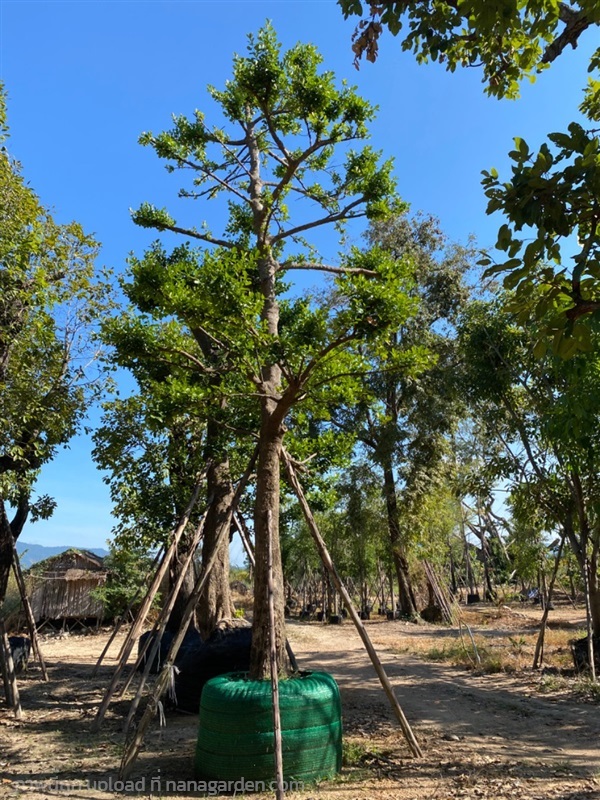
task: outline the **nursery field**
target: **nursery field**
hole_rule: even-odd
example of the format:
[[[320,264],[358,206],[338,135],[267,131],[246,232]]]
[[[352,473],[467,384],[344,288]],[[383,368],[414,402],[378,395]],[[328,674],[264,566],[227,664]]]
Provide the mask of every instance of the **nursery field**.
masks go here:
[[[405,712],[424,751],[424,759],[412,759],[363,647],[350,621],[337,626],[290,621],[288,631],[302,669],[324,669],[334,674],[341,688],[345,731],[344,770],[335,780],[288,792],[289,800],[376,800],[509,798],[574,800],[600,798],[600,691],[573,673],[568,642],[584,628],[584,611],[566,605],[551,612],[545,652],[546,669],[533,672],[531,667],[540,611],[530,606],[496,607],[480,605],[463,610],[463,616],[471,628],[480,662],[465,629],[375,619],[366,623]],[[193,790],[193,756],[197,726],[196,715],[166,712],[166,727],[153,726],[128,785],[118,784],[117,771],[123,748],[122,724],[129,704],[125,699],[113,704],[100,733],[91,733],[91,723],[112,670],[110,658],[93,679],[90,672],[110,633],[107,629],[96,634],[48,638],[42,644],[49,668],[49,683],[42,683],[35,664],[20,682],[24,719],[18,723],[4,708],[0,709],[0,796],[8,798],[103,798],[128,795],[141,797],[198,796]]]

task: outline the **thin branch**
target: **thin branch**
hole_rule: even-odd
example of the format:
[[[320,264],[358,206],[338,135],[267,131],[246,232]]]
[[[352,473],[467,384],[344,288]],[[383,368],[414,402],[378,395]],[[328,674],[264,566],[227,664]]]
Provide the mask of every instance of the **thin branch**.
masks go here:
[[[370,277],[379,277],[379,273],[375,271],[362,268],[336,267],[335,266],[315,263],[291,262],[285,262],[279,266],[278,271],[295,270],[309,270],[325,272],[335,274],[354,275],[364,275]]]
[[[295,227],[276,235],[272,239],[272,245],[285,238],[296,235],[306,230],[312,229],[324,225],[347,219],[353,219],[365,216],[366,211],[354,214],[350,213],[352,209],[364,202],[364,196],[361,196],[338,212],[334,214],[330,214],[318,220]]]
[[[238,245],[233,242],[216,238],[209,234],[202,234],[192,229],[183,228],[162,222],[152,226],[159,230],[167,230],[197,239],[217,246],[221,246],[230,249],[235,249]]]
[[[353,332],[342,336],[341,336],[331,342],[316,356],[312,358],[299,377],[299,388],[301,388],[306,382],[316,367],[322,363],[327,355],[349,341],[353,340],[357,335]]]

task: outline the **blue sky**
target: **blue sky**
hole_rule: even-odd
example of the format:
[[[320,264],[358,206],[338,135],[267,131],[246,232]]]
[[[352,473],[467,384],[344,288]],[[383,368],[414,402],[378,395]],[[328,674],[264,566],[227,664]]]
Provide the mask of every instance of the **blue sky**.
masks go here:
[[[523,136],[531,146],[539,146],[548,132],[564,129],[576,115],[594,37],[588,37],[576,51],[569,51],[532,85],[524,85],[521,99],[513,103],[485,97],[477,69],[448,74],[438,65],[418,66],[411,55],[401,53],[397,41],[388,35],[382,39],[378,63],[353,69],[350,42],[354,22],[345,22],[335,0],[218,0],[158,1],[138,0],[1,0],[0,5],[0,75],[7,89],[12,152],[22,163],[25,176],[60,223],[76,219],[103,244],[99,262],[122,272],[129,251],[139,255],[156,236],[133,225],[128,212],[145,200],[174,208],[179,179],[168,175],[151,151],[136,144],[141,131],[168,129],[172,113],[191,115],[195,108],[210,110],[206,84],[221,86],[230,75],[233,52],[244,52],[247,35],[270,19],[286,48],[300,41],[314,42],[324,57],[324,67],[357,85],[361,94],[381,108],[371,128],[373,146],[394,157],[400,193],[413,209],[437,215],[450,238],[464,243],[473,233],[482,247],[492,245],[501,218],[485,216],[485,201],[480,184],[480,171],[494,166],[507,176],[512,137]],[[43,471],[37,490],[53,495],[59,503],[53,518],[23,531],[24,540],[49,545],[104,546],[112,525],[108,492],[90,457],[91,440],[81,435]],[[198,212],[210,221],[211,208]],[[336,239],[328,245],[334,254]]]

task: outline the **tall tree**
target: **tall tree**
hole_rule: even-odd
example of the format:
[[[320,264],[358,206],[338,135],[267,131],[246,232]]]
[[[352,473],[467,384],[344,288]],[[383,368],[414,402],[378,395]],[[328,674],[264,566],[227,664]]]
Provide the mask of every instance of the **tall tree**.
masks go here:
[[[451,334],[469,292],[463,278],[474,262],[474,248],[449,244],[440,229],[438,221],[428,216],[409,217],[402,214],[386,221],[373,223],[368,232],[369,246],[378,246],[393,258],[410,262],[414,282],[411,292],[415,300],[414,313],[390,334],[393,360],[376,349],[368,353],[375,366],[367,381],[368,394],[361,403],[345,406],[343,412],[335,415],[337,425],[347,430],[353,430],[382,474],[391,552],[399,588],[399,604],[402,615],[413,618],[418,611],[409,569],[409,551],[413,542],[414,519],[419,502],[431,488],[448,446],[448,435],[458,419],[460,403],[455,378],[456,350]]]
[[[105,481],[110,487],[114,515],[118,522],[113,531],[115,535],[115,551],[147,552],[151,549],[167,545],[167,535],[177,524],[189,502],[195,482],[205,463],[205,424],[174,405],[163,385],[156,385],[147,376],[140,384],[140,392],[125,399],[115,398],[105,404],[102,423],[94,434],[94,460],[106,473]],[[195,509],[191,512],[188,527],[184,533],[169,574],[171,586],[175,583],[182,563],[186,558],[201,512]],[[168,622],[169,629],[178,630],[186,604],[195,582],[194,567],[191,563]],[[225,571],[224,604],[214,604],[219,618],[231,616],[227,576]],[[207,634],[209,622],[201,611],[193,623]]]
[[[199,200],[227,197],[228,217],[222,233],[215,234],[206,226],[179,224],[167,211],[145,203],[133,216],[138,225],[175,232],[218,249],[196,255],[206,272],[219,277],[213,284],[213,295],[244,286],[243,301],[217,319],[209,313],[196,323],[209,334],[219,353],[226,353],[227,373],[246,380],[246,393],[256,397],[259,412],[257,476],[254,503],[256,566],[251,676],[259,679],[268,676],[269,623],[267,610],[268,542],[272,536],[277,656],[282,668],[286,666],[283,585],[279,536],[280,456],[288,413],[314,386],[335,385],[338,375],[365,368],[354,344],[384,333],[391,320],[407,313],[410,302],[404,292],[405,268],[381,253],[350,250],[338,264],[325,264],[303,238],[306,233],[330,226],[340,229],[348,220],[383,218],[401,208],[391,175],[392,165],[368,147],[352,149],[349,143],[364,140],[375,110],[348,86],[336,87],[333,74],[319,70],[321,58],[312,45],[297,45],[284,54],[270,25],[249,38],[248,55],[234,58],[233,77],[222,90],[208,90],[226,118],[224,128],[210,128],[199,111],[192,120],[177,116],[173,130],[157,135],[143,134],[141,142],[152,147],[171,169],[193,174],[192,187],[180,190],[181,197]],[[336,276],[339,303],[332,309],[322,308],[308,298],[281,298],[291,270],[318,270]],[[201,368],[209,372],[212,366],[201,356]],[[227,380],[220,390],[229,395]]]

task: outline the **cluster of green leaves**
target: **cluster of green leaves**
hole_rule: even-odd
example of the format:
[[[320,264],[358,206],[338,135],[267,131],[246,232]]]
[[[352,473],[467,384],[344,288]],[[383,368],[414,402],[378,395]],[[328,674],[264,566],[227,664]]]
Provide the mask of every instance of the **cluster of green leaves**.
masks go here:
[[[541,532],[552,533],[558,528],[564,529],[582,570],[587,556],[596,564],[600,547],[599,502],[596,477],[600,463],[600,442],[596,434],[600,417],[598,377],[600,364],[595,345],[590,352],[579,353],[566,360],[549,352],[535,358],[525,332],[517,326],[501,302],[476,306],[461,331],[465,354],[465,381],[469,388],[469,402],[484,426],[487,438],[501,446],[501,457],[487,459],[488,474],[507,482],[516,531],[531,536],[531,545],[534,550],[539,546]],[[593,571],[590,579],[593,589],[597,577]],[[595,616],[594,625],[600,624]]]
[[[372,62],[377,58],[378,40],[385,26],[395,37],[402,33],[401,49],[414,52],[419,62],[433,61],[445,64],[448,70],[453,71],[458,67],[477,66],[482,67],[487,94],[499,97],[515,98],[519,96],[519,85],[524,78],[535,79],[535,75],[547,67],[567,44],[577,44],[577,38],[583,30],[600,22],[600,12],[594,0],[581,0],[570,7],[556,0],[503,0],[493,3],[477,0],[459,3],[448,0],[432,3],[416,0],[406,2],[364,3],[359,0],[337,0],[345,16],[364,16],[356,29],[353,47],[357,61],[364,55]]]
[[[573,122],[566,131],[549,134],[548,141],[534,154],[522,139],[516,139],[516,148],[509,154],[514,162],[511,180],[502,183],[496,170],[484,171],[483,185],[489,200],[488,213],[501,211],[508,221],[500,227],[497,248],[507,252],[508,260],[488,268],[487,276],[505,272],[504,288],[516,290],[511,300],[511,309],[522,324],[530,323],[538,330],[537,356],[542,357],[548,347],[566,359],[581,350],[589,350],[600,304],[598,262],[599,215],[598,208],[600,150],[597,132]],[[444,1],[431,4],[416,0],[406,3],[370,3],[370,19],[362,19],[355,34],[354,49],[358,60],[365,51],[369,60],[375,60],[379,37],[386,26],[395,36],[408,27],[401,46],[415,53],[418,61],[443,61],[451,71],[458,66],[481,66],[487,93],[502,98],[518,98],[520,82],[547,67],[569,46],[576,47],[583,33],[600,25],[600,9],[594,0],[580,0],[572,5],[554,0],[505,0],[491,4],[481,0],[457,3]],[[600,119],[600,49],[595,50],[587,67],[590,74],[580,109],[591,123]],[[363,4],[354,0],[338,0],[346,16],[364,14]],[[576,249],[580,249],[573,257],[565,253],[566,248]],[[530,238],[514,236],[525,229]],[[486,255],[481,263],[490,266],[492,260]]]
[[[209,93],[222,109],[226,127],[208,127],[202,112],[196,111],[193,120],[180,116],[174,119],[174,128],[161,134],[143,133],[140,143],[153,147],[159,158],[167,160],[167,170],[193,170],[193,188],[181,188],[180,197],[214,199],[223,193],[227,197],[228,221],[222,235],[213,235],[207,225],[180,227],[169,212],[146,203],[132,216],[137,224],[160,230],[174,230],[213,244],[245,249],[266,238],[280,256],[284,241],[293,240],[310,253],[302,232],[317,225],[331,224],[341,228],[347,220],[361,215],[372,219],[388,215],[391,207],[401,207],[392,176],[392,161],[381,162],[380,155],[367,146],[357,151],[347,146],[342,161],[338,146],[368,137],[367,125],[376,110],[348,85],[337,88],[333,73],[319,70],[322,58],[314,46],[299,44],[283,54],[272,27],[268,24],[255,36],[248,36],[247,55],[234,57],[233,76],[222,91],[210,86]],[[261,153],[261,191],[259,215],[250,187],[259,165],[251,160],[247,149],[251,140]],[[294,223],[290,223],[289,197],[307,202],[311,215],[316,208],[323,217],[313,221],[294,204]]]
[[[106,472],[105,482],[109,485],[114,515],[118,521],[113,531],[119,548],[145,549],[165,544],[168,533],[173,528],[191,496],[195,477],[204,465],[204,426],[182,414],[168,418],[162,403],[148,391],[125,399],[114,399],[105,404],[102,425],[95,431],[93,456],[98,466]],[[191,520],[198,519],[195,513]]]
[[[514,161],[512,181],[501,184],[497,171],[484,172],[484,185],[489,202],[488,213],[501,209],[508,221],[500,228],[496,247],[508,254],[509,260],[488,268],[487,275],[505,272],[504,288],[515,291],[509,306],[522,324],[531,319],[538,324],[543,321],[543,331],[536,353],[543,357],[547,344],[547,334],[552,334],[553,350],[568,358],[579,350],[588,351],[592,348],[591,333],[597,322],[600,303],[598,284],[600,277],[600,210],[597,205],[600,194],[600,141],[597,135],[572,122],[568,134],[556,133],[548,135],[555,151],[543,144],[538,153],[533,153],[522,139],[515,139],[516,148],[509,154]],[[572,257],[573,268],[569,269],[564,253],[566,246],[580,251]],[[514,235],[522,230],[534,233],[524,238]],[[491,262],[489,258],[481,262],[487,267]]]
[[[123,542],[111,543],[110,551],[104,560],[104,565],[108,572],[107,581],[92,591],[93,596],[103,604],[105,618],[112,619],[125,615],[131,604],[131,612],[134,616],[143,599],[153,563],[153,557],[142,544],[131,541],[124,544]],[[158,594],[152,604],[156,607],[161,600]]]

